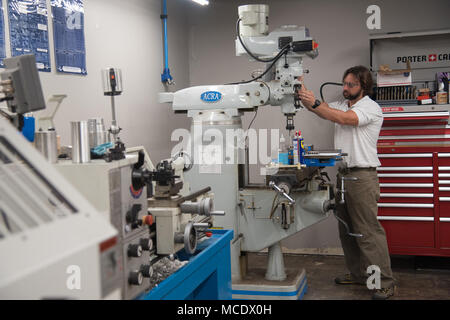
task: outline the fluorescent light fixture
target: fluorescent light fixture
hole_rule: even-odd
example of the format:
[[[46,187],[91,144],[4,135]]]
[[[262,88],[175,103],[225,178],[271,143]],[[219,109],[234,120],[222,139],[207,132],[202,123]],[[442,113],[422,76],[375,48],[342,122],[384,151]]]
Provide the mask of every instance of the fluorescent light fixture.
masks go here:
[[[192,0],[192,1],[197,3],[203,6],[208,5],[209,5],[209,1],[207,0]]]

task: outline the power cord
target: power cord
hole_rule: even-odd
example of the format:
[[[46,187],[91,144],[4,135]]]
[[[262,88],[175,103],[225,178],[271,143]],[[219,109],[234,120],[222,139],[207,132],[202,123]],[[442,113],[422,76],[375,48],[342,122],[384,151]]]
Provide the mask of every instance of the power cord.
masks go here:
[[[239,18],[237,21],[236,28],[237,36],[241,44],[245,50],[251,57],[257,61],[265,63],[269,63],[279,59],[279,57],[284,53],[282,53],[286,48],[290,47],[290,43],[286,44],[275,57],[267,59],[263,59],[256,56],[247,48],[242,39],[240,33],[240,22],[243,20]]]
[[[323,89],[326,85],[330,85],[343,86],[343,84],[342,83],[332,82],[326,82],[322,84],[320,88],[320,95],[323,102],[324,100],[323,93]]]
[[[268,59],[262,59],[256,56],[247,48],[242,39],[240,35],[240,23],[241,19],[237,20],[236,28],[237,36],[241,44],[245,50],[251,57],[257,61],[265,63],[271,63],[267,69],[260,75],[257,77],[250,80],[238,82],[230,83],[225,84],[227,85],[244,84],[253,82],[260,79],[266,75],[273,67],[278,60],[284,55],[286,55],[289,51],[290,47],[290,43],[286,44],[275,57]]]

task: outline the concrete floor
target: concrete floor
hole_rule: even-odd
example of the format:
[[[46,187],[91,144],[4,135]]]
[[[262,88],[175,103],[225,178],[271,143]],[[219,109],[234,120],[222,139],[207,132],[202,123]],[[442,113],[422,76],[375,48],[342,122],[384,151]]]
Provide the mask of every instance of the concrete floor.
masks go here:
[[[393,273],[398,285],[397,295],[389,299],[396,300],[450,300],[450,258],[415,257],[397,256],[392,256],[391,260]],[[335,285],[334,277],[347,273],[343,256],[309,255],[285,255],[285,267],[288,274],[299,268],[305,268],[308,282],[308,291],[303,300],[371,300],[371,293],[365,286],[357,285]],[[267,255],[260,253],[250,253],[248,257],[248,263],[251,271],[259,270],[262,275],[266,265]]]

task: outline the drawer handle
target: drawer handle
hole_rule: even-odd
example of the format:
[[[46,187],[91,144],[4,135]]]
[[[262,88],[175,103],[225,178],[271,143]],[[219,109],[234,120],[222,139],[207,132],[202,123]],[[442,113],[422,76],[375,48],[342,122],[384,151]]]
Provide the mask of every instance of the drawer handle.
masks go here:
[[[380,197],[384,197],[388,198],[390,197],[409,198],[432,198],[435,196],[432,194],[428,194],[406,193],[382,193],[381,192]]]
[[[434,204],[427,204],[399,203],[378,203],[378,207],[381,208],[434,208]]]
[[[423,174],[378,174],[378,177],[387,177],[398,178],[402,177],[409,178],[432,178],[434,174],[430,173],[425,173]]]
[[[417,135],[401,136],[395,135],[397,136],[381,136],[380,135],[379,140],[410,140],[429,139],[446,139],[450,138],[450,135],[446,134],[443,134],[439,135]]]
[[[433,167],[378,167],[377,170],[380,171],[432,171],[433,169]],[[449,169],[450,171],[450,166]]]
[[[439,187],[439,191],[450,191],[450,187]]]
[[[391,118],[402,118],[411,117],[411,118],[427,116],[428,117],[436,117],[449,116],[449,112],[447,111],[441,111],[439,112],[433,111],[431,112],[424,112],[404,113],[398,113],[388,114],[384,114],[384,117]]]
[[[383,220],[398,221],[428,221],[432,222],[434,221],[434,217],[408,217],[390,216],[378,216],[377,219],[383,221]]]
[[[381,158],[432,158],[432,154],[378,154],[378,157]],[[450,153],[449,156],[450,158]]]
[[[440,218],[440,222],[450,222],[450,218]]]
[[[407,184],[409,183],[380,183],[380,187],[389,188],[432,188],[433,186],[433,184],[427,183]]]
[[[450,158],[450,153],[440,153],[439,152],[438,157],[443,158]]]
[[[450,197],[440,197],[439,200],[443,202],[450,202]]]

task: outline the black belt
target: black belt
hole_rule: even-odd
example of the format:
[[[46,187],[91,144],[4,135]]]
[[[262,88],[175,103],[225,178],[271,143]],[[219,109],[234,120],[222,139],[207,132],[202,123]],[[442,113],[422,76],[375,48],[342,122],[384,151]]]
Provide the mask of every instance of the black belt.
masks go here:
[[[343,168],[339,169],[339,172],[342,173],[346,174],[347,173],[359,171],[377,171],[377,168],[375,167],[369,167],[365,168],[359,167],[353,167],[349,168]]]
[[[376,171],[376,167],[349,167],[351,168],[346,168],[350,171]]]
[[[377,168],[375,167],[349,167],[351,168],[346,167],[344,168],[339,169],[339,172],[342,173],[346,174],[347,173],[359,171],[376,171]]]

